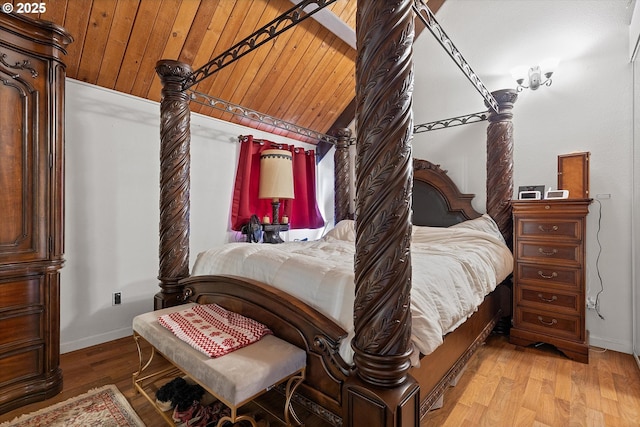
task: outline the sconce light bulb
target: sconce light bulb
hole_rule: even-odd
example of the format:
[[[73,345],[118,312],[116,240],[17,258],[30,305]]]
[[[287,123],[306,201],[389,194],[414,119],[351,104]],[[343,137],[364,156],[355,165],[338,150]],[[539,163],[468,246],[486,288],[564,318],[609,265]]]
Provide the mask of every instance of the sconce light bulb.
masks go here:
[[[541,71],[539,66],[534,66],[529,69],[529,88],[532,90],[537,90],[542,83],[541,78]]]

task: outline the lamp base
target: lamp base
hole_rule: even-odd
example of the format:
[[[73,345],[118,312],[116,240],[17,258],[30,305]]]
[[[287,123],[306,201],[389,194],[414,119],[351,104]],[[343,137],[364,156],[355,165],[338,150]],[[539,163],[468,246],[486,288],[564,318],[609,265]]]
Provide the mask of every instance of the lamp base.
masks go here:
[[[270,243],[275,244],[284,242],[280,235],[280,231],[288,231],[290,227],[286,224],[262,224],[263,232],[263,243]]]

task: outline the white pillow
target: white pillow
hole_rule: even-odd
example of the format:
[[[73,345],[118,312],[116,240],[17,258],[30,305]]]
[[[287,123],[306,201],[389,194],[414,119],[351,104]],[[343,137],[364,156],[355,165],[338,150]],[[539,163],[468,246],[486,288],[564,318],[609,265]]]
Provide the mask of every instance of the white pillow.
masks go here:
[[[448,228],[465,228],[485,232],[489,234],[493,235],[497,237],[503,242],[505,242],[504,238],[497,225],[493,219],[487,214],[483,214],[482,216],[474,219],[465,221],[451,226]]]
[[[332,229],[327,232],[322,239],[331,238],[339,240],[351,241],[355,242],[355,222],[352,220],[342,220]]]

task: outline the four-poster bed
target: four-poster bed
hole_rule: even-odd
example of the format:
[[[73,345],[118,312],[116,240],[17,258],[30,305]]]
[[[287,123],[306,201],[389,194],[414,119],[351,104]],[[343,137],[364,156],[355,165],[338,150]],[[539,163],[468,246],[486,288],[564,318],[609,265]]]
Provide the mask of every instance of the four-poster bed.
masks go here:
[[[456,377],[477,346],[484,341],[501,316],[510,314],[502,308],[500,288],[490,294],[470,318],[445,338],[445,343],[412,367],[410,303],[412,225],[446,226],[481,216],[470,205],[471,196],[462,194],[439,167],[426,161],[413,160],[411,154],[413,69],[411,60],[415,15],[420,16],[426,6],[411,1],[383,2],[358,2],[356,86],[356,190],[354,278],[355,282],[353,364],[345,363],[338,352],[346,333],[336,322],[294,297],[263,283],[240,277],[214,276],[189,276],[189,96],[186,90],[194,81],[210,75],[210,66],[193,72],[188,65],[172,60],[159,61],[156,69],[163,83],[161,110],[160,292],[155,296],[155,308],[162,308],[187,301],[218,304],[267,324],[276,335],[305,349],[308,353],[307,379],[301,389],[302,401],[335,425],[418,425],[420,417],[436,402],[450,382]],[[512,149],[511,109],[516,98],[516,91],[506,90],[489,94],[456,50],[449,48],[449,52],[485,98],[488,107],[487,154],[487,213],[495,220],[506,242],[511,243]],[[350,133],[340,129],[335,135],[336,221],[349,217],[348,150]]]

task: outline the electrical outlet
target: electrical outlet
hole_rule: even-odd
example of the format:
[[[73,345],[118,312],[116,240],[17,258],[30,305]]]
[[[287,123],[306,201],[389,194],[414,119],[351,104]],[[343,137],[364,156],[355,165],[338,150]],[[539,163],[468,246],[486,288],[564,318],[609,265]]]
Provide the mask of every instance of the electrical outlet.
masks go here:
[[[112,305],[120,305],[122,301],[122,299],[121,292],[115,292],[114,294],[113,292]]]
[[[594,297],[590,296],[588,298],[587,296],[586,308],[592,310],[594,310],[596,307],[596,301]]]
[[[607,193],[602,193],[604,194],[596,194],[596,198],[599,199],[609,199],[611,198],[611,194]]]

